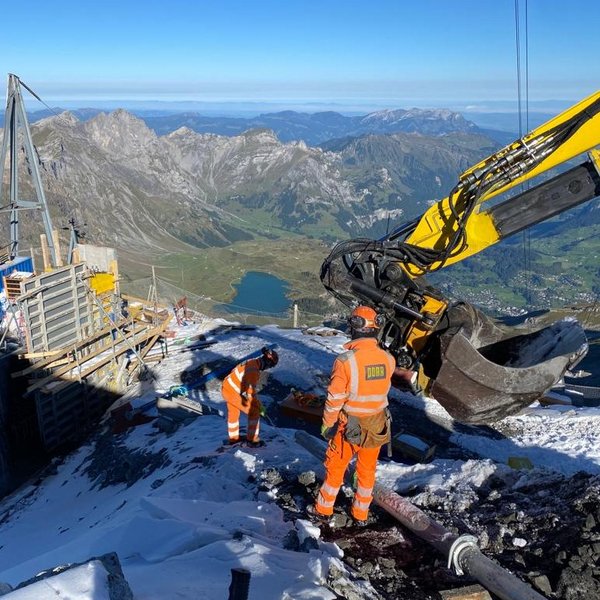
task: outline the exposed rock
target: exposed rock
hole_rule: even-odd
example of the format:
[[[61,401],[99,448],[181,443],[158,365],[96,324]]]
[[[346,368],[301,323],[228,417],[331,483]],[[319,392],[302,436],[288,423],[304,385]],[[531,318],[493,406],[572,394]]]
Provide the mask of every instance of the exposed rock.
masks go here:
[[[298,477],[298,481],[301,485],[306,486],[313,485],[316,481],[316,475],[314,471],[308,471],[301,473]]]
[[[451,532],[476,534],[485,554],[551,600],[578,600],[600,598],[600,568],[597,563],[600,556],[600,478],[582,473],[569,477],[549,472],[529,472],[526,478],[511,470],[495,470],[473,490],[462,486],[459,493],[441,495],[415,490],[410,500]],[[371,507],[369,527],[355,528],[348,516],[353,492],[345,485],[337,499],[332,524],[320,526],[323,541],[335,542],[344,551],[344,562],[372,584],[383,597],[417,600],[440,600],[439,591],[463,587],[471,583],[468,577],[459,577],[447,569],[444,558],[434,549],[405,529],[391,517],[376,506]],[[281,498],[294,497],[296,505],[304,506],[312,501],[320,483],[309,477],[284,477],[278,488],[277,499],[289,518],[298,518],[298,514],[281,503]],[[553,494],[543,494],[550,488]]]
[[[1,582],[0,583],[0,596],[5,595],[12,591],[13,589],[11,585],[7,583]]]
[[[269,490],[283,482],[284,480],[281,474],[277,469],[273,468],[269,468],[261,472],[260,477],[262,484],[262,488]]]
[[[94,450],[86,460],[86,466],[83,471],[95,484],[102,488],[112,485],[125,484],[129,487],[141,478],[151,475],[157,469],[170,463],[166,450],[162,449],[158,452],[145,451],[129,448],[122,444],[109,431],[96,436]]]
[[[129,585],[124,576],[117,554],[113,552],[97,557],[93,557],[84,562],[58,566],[47,570],[43,571],[34,577],[19,584],[15,589],[19,589],[27,587],[41,580],[47,579],[58,575],[73,568],[88,564],[94,561],[99,561],[108,573],[108,591],[110,600],[133,600],[133,594]]]

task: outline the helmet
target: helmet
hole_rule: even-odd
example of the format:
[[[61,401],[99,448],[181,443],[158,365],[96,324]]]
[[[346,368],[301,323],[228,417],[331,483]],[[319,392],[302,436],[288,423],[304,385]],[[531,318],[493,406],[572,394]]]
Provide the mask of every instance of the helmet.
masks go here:
[[[273,349],[265,346],[261,349],[263,361],[266,368],[272,368],[278,364],[279,358],[277,352]]]
[[[348,320],[349,325],[353,330],[362,331],[360,330],[378,329],[383,323],[383,317],[376,312],[373,308],[364,305],[360,305],[353,310]]]

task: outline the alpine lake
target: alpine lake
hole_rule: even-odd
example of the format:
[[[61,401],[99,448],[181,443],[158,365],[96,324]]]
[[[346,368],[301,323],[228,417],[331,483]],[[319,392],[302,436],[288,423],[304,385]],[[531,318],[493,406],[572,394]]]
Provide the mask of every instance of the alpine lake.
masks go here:
[[[240,314],[274,316],[285,318],[288,314],[291,302],[285,295],[291,289],[287,282],[269,273],[253,271],[245,272],[241,281],[233,286],[236,290],[236,294],[229,304],[221,304],[220,308],[224,311],[231,314]]]

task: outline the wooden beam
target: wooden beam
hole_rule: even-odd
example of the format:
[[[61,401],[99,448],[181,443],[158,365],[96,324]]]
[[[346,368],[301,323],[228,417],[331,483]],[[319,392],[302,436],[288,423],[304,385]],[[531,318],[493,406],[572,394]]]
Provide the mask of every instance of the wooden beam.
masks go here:
[[[58,354],[62,353],[62,350],[54,350],[52,351],[42,352],[26,353],[18,355],[19,359],[30,359],[41,358],[54,357]]]
[[[60,242],[59,233],[55,228],[52,232],[53,241],[55,250],[56,258],[56,267],[63,267],[63,262],[61,254]]]
[[[143,299],[135,296],[124,294],[120,297],[128,301],[139,303],[148,308],[152,309],[154,305],[154,302],[151,302],[146,299]],[[157,302],[156,306],[162,309],[168,309],[168,306]]]
[[[77,374],[77,379],[83,379],[115,358],[126,352],[131,346],[135,346],[158,334],[162,331],[161,327],[126,333],[125,339],[115,340],[115,349],[113,353],[112,348],[112,344],[106,344],[84,357],[79,362],[79,366],[81,367],[94,358],[106,352],[108,356],[95,362],[91,367]],[[25,394],[26,395],[62,377],[67,380],[73,378],[67,374],[74,369],[73,363],[69,363],[69,365],[61,367],[48,376],[33,383],[26,389]],[[125,340],[131,343],[126,344]]]
[[[51,363],[67,355],[81,350],[105,336],[112,332],[116,328],[110,325],[93,334],[77,344],[72,345],[59,350],[54,354],[45,359],[35,363],[21,371],[13,373],[11,377],[15,378],[27,375],[37,370],[42,370],[48,368]],[[129,319],[121,319],[116,324],[118,328],[121,328],[129,323]]]
[[[52,264],[51,266],[49,247],[47,238],[46,234],[40,234],[40,239],[42,252],[42,256],[44,269],[47,272],[52,270]]]

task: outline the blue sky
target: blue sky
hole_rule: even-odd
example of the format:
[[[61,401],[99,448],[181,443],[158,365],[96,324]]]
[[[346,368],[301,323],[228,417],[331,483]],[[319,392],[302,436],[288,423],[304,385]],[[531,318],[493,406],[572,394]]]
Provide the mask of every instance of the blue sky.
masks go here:
[[[68,100],[88,105],[111,99],[211,102],[277,102],[285,104],[338,104],[343,107],[452,105],[516,100],[515,0],[313,0],[215,0],[75,1],[55,0],[51,2],[6,2],[2,9],[3,26],[0,38],[0,73],[13,72],[49,102]],[[532,105],[547,100],[578,100],[600,88],[600,2],[596,0],[519,0],[522,16],[527,5],[529,40],[529,95]]]

